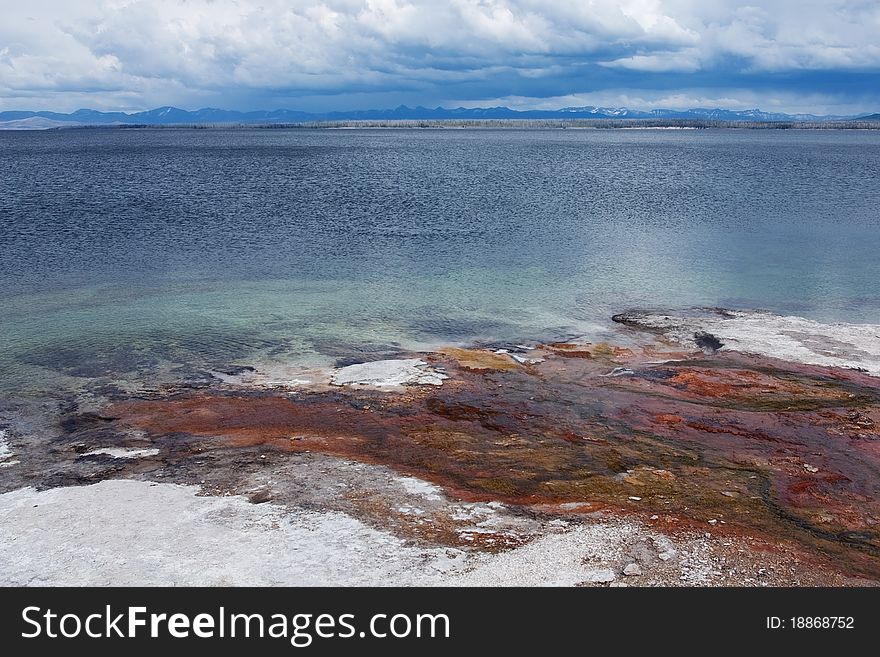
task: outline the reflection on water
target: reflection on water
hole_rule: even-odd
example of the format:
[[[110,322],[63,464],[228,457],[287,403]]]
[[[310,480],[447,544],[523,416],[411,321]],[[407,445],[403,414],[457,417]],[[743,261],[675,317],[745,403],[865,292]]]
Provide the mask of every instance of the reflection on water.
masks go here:
[[[257,356],[308,361],[344,357],[354,351],[417,348],[444,342],[497,341],[613,330],[607,318],[624,308],[705,305],[757,307],[829,320],[880,322],[880,234],[876,207],[880,207],[880,135],[872,132],[804,131],[551,131],[87,130],[0,135],[0,372],[4,389],[40,388],[54,377],[130,376],[152,376],[157,368],[212,367]]]

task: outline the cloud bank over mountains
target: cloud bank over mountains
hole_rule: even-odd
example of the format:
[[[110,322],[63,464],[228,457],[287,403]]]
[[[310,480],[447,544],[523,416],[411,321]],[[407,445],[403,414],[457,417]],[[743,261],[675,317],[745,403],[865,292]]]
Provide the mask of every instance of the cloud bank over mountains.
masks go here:
[[[66,112],[82,107],[133,111],[161,105],[188,107],[219,106],[245,110],[287,107],[311,111],[413,105],[476,106],[505,105],[521,110],[587,105],[682,108],[704,106],[740,109],[758,106],[768,111],[855,114],[880,107],[880,4],[873,1],[781,0],[744,5],[724,0],[559,0],[552,2],[532,0],[323,0],[31,0],[25,3],[5,2],[0,30],[0,109],[49,109]]]

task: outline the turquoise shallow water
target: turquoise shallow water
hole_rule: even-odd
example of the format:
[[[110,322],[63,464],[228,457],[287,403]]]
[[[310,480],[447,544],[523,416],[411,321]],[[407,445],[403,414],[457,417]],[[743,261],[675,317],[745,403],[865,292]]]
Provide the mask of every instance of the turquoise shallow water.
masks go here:
[[[80,130],[0,134],[0,384],[6,390],[36,389],[96,376],[150,377],[157,367],[208,368],[268,355],[281,359],[333,359],[448,342],[499,341],[611,331],[610,314],[633,307],[671,308],[700,305],[758,308],[827,320],[880,323],[880,133],[867,131],[721,130],[679,131],[573,130]]]

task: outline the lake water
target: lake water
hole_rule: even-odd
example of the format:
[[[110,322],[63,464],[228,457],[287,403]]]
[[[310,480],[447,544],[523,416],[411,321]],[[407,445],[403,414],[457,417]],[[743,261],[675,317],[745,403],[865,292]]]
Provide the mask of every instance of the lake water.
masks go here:
[[[158,367],[207,368],[264,357],[312,362],[446,343],[537,339],[570,334],[601,336],[613,330],[609,315],[630,308],[677,308],[700,305],[763,309],[824,320],[880,323],[880,131],[718,130],[139,130],[91,129],[0,134],[0,386],[5,390],[36,390],[92,376],[147,376]]]

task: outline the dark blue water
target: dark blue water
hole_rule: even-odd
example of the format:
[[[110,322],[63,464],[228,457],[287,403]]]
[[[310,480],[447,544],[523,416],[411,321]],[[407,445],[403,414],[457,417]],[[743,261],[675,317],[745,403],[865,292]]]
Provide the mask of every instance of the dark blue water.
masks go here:
[[[288,357],[334,356],[361,345],[404,346],[606,330],[610,314],[627,308],[711,305],[758,308],[830,320],[880,323],[880,133],[866,131],[720,130],[107,130],[0,133],[0,372],[8,382],[57,374],[80,376],[195,362],[209,365],[244,358],[254,351]]]

